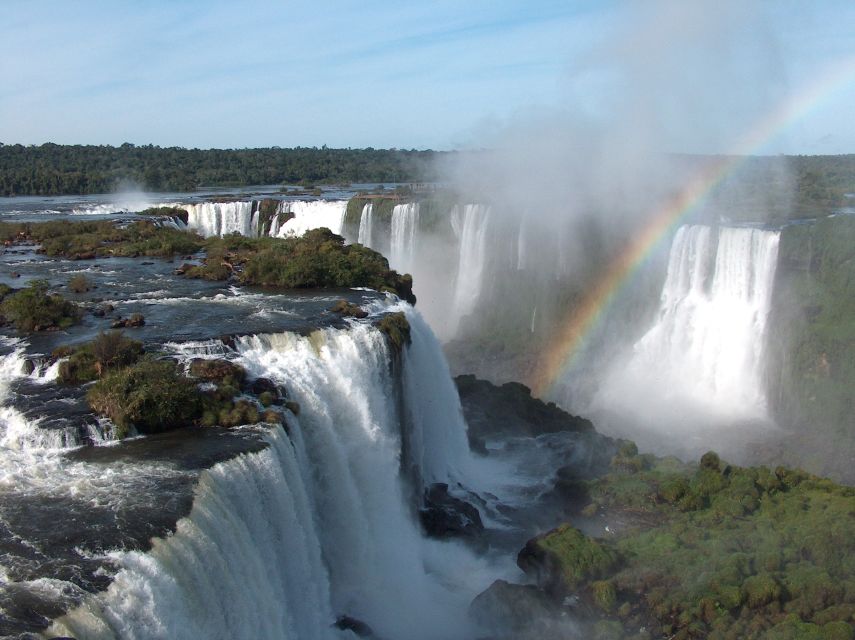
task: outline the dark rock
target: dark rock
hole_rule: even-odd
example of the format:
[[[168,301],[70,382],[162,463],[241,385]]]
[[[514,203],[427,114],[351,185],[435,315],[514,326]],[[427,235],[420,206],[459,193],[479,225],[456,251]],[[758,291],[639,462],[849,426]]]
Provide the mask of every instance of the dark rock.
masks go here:
[[[444,483],[435,483],[426,489],[422,508],[419,513],[422,525],[427,535],[439,538],[456,537],[465,537],[474,538],[483,533],[484,527],[478,509],[471,504],[448,493],[448,485]]]
[[[363,622],[355,618],[345,615],[339,616],[333,626],[341,630],[347,630],[351,631],[356,635],[360,637],[374,637],[374,633],[370,626]]]
[[[252,381],[249,385],[249,389],[255,396],[267,392],[274,394],[278,396],[279,392],[278,386],[273,381],[268,378],[260,377]]]
[[[588,476],[580,466],[573,464],[559,468],[556,474],[556,481],[553,490],[553,494],[557,496],[565,505],[572,507],[581,508],[590,502],[590,494],[587,481]]]
[[[189,271],[197,266],[186,262],[185,262],[173,271],[173,275],[184,275]]]
[[[143,315],[139,313],[133,313],[127,320],[125,326],[130,327],[139,327],[145,325],[145,320]]]
[[[145,320],[143,314],[135,313],[127,318],[120,318],[111,322],[111,328],[115,329],[126,328],[140,327],[145,325]]]
[[[546,594],[535,586],[514,584],[501,580],[496,580],[491,586],[476,597],[470,605],[469,613],[476,622],[498,638],[558,638],[563,636],[553,634],[556,619],[560,614],[554,601]]]
[[[29,358],[24,361],[23,368],[25,375],[29,375],[32,374],[36,367],[35,363]]]
[[[369,315],[368,312],[363,309],[358,305],[350,303],[345,300],[339,300],[334,306],[330,308],[331,312],[340,314],[344,317],[353,317],[359,319],[365,318]]]
[[[231,349],[235,349],[236,344],[235,337],[231,335],[222,335],[219,339],[225,346]]]
[[[297,402],[291,401],[286,401],[284,404],[285,407],[292,412],[295,416],[299,416],[300,412],[300,406]]]
[[[20,278],[21,276],[21,274],[19,272],[13,271],[10,273],[10,277],[15,278]]]
[[[564,584],[561,578],[561,567],[556,557],[548,552],[538,543],[541,538],[549,533],[535,537],[529,540],[517,555],[517,565],[522,571],[539,585],[554,593],[564,592]]]

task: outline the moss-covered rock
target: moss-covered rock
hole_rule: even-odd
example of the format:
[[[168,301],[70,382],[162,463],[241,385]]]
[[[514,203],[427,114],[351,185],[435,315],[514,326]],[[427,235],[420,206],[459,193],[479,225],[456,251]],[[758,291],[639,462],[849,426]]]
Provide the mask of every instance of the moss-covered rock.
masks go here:
[[[550,532],[529,542],[519,554],[517,562],[521,569],[552,591],[572,591],[587,581],[601,578],[608,575],[618,562],[618,555],[615,550],[587,536],[572,526],[565,524]]]
[[[405,345],[411,342],[410,326],[405,314],[401,311],[384,315],[375,325],[379,331],[386,335],[389,342],[397,352],[402,350]]]
[[[345,317],[352,317],[360,319],[368,316],[368,313],[358,305],[350,303],[345,300],[338,300],[330,309],[331,312],[336,313]]]
[[[190,374],[196,378],[222,386],[234,387],[239,388],[244,382],[246,378],[246,370],[241,366],[228,360],[218,359],[194,359],[190,364],[189,370]]]

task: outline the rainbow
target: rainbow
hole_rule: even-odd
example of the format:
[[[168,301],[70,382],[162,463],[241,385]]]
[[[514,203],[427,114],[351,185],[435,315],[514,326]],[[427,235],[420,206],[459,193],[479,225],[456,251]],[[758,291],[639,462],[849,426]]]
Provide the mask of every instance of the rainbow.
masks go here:
[[[535,395],[542,397],[548,393],[564,372],[572,366],[579,349],[624,285],[661,240],[717,186],[750,156],[756,154],[781,132],[822,103],[825,98],[852,82],[855,77],[855,55],[839,61],[798,93],[793,94],[740,138],[728,155],[717,157],[686,184],[682,190],[649,216],[649,222],[607,268],[562,325],[546,351],[540,355],[540,364],[533,377],[532,386]]]

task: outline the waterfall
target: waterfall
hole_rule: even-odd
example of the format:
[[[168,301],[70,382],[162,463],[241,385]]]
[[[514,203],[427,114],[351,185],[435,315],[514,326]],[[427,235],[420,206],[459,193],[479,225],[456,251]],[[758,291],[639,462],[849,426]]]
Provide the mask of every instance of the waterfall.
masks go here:
[[[651,329],[636,343],[628,363],[619,367],[605,384],[596,403],[603,407],[621,408],[642,413],[659,402],[673,418],[695,408],[707,414],[733,419],[762,418],[766,415],[763,350],[778,248],[779,232],[750,228],[722,228],[717,231],[706,226],[684,226],[679,229],[672,242],[666,279],[662,291],[658,317]]]
[[[462,480],[470,458],[458,396],[435,337],[414,309],[404,304],[391,307],[407,314],[413,342],[402,352],[399,367],[389,367],[394,358],[383,334],[371,325],[356,322],[347,328],[319,330],[307,337],[286,333],[238,338],[236,359],[253,376],[267,377],[285,389],[289,399],[299,404],[299,415],[289,415],[287,430],[276,428],[268,435],[270,447],[260,453],[242,455],[202,473],[191,514],[179,522],[175,535],[156,541],[150,553],[118,552],[112,554],[119,570],[112,585],[57,621],[48,633],[90,638],[196,638],[200,637],[328,639],[354,637],[331,627],[337,615],[349,615],[370,625],[379,637],[431,640],[476,637],[465,614],[472,597],[492,581],[485,566],[463,545],[425,539],[416,521],[410,475],[401,467],[412,467],[424,482]]]
[[[112,554],[120,570],[108,590],[93,596],[54,624],[48,633],[93,639],[222,638],[301,638],[323,640],[337,637],[330,626],[334,618],[329,597],[329,578],[321,558],[319,535],[312,517],[312,507],[299,467],[296,451],[281,429],[269,434],[270,448],[260,453],[243,455],[205,471],[199,480],[191,513],[179,522],[174,536],[155,540],[150,553],[118,552]]]
[[[306,201],[284,202],[282,211],[291,213],[294,217],[278,226],[277,235],[281,237],[290,236],[301,236],[308,230],[324,227],[339,235],[342,233],[347,205],[347,200],[319,200],[317,201]]]
[[[245,236],[257,236],[257,217],[253,215],[253,201],[241,201],[237,202],[213,203],[209,202],[185,205],[180,206],[188,211],[188,228],[198,232],[204,237],[221,236],[236,232]]]
[[[401,273],[412,273],[414,261],[415,241],[418,224],[419,212],[419,203],[414,203],[394,205],[391,222],[391,244],[389,260],[391,267]]]
[[[363,206],[360,219],[357,242],[367,247],[371,248],[373,247],[372,242],[373,237],[372,233],[373,203],[368,203]]]
[[[458,267],[454,291],[452,329],[452,335],[462,319],[473,311],[480,295],[486,256],[486,240],[489,215],[489,207],[481,204],[464,205],[461,216],[460,207],[455,207],[452,216],[455,230],[459,229]]]

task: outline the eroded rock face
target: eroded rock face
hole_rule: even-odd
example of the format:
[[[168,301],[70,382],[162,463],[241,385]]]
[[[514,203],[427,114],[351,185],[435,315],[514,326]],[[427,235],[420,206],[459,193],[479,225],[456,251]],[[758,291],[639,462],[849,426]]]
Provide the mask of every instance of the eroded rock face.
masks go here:
[[[471,504],[450,494],[448,485],[444,483],[434,483],[426,490],[423,505],[419,512],[422,525],[427,535],[438,538],[459,537],[476,538],[485,530],[478,509]]]

